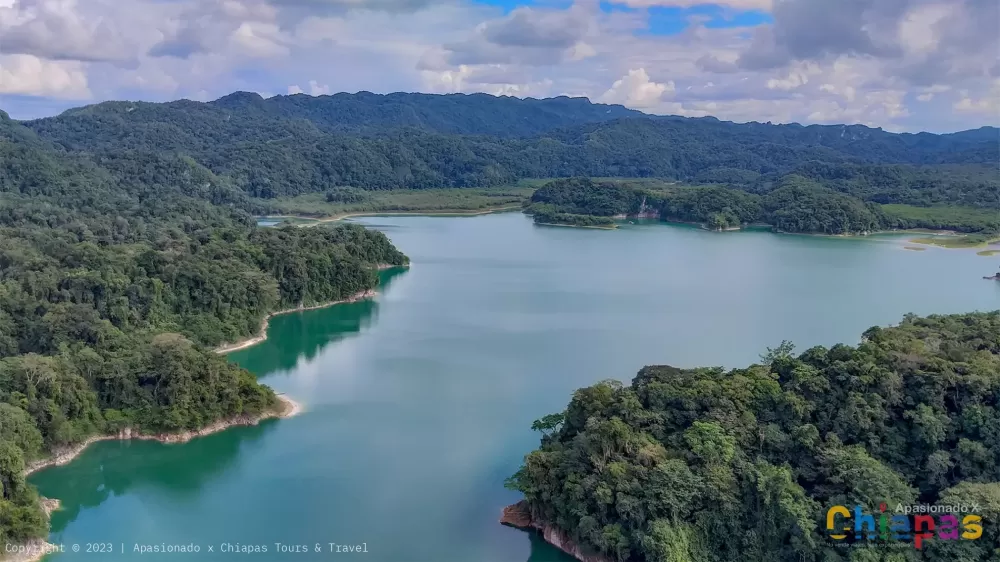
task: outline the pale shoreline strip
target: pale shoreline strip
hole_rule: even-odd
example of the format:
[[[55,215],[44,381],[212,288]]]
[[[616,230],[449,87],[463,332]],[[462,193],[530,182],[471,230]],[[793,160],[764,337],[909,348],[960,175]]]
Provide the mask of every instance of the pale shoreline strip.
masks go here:
[[[355,294],[345,299],[329,302],[307,307],[303,306],[287,309],[271,313],[265,316],[257,335],[251,337],[240,341],[229,344],[224,344],[214,349],[217,354],[226,354],[247,348],[263,342],[267,339],[267,332],[270,319],[276,316],[297,312],[321,309],[340,304],[344,304],[357,302],[375,297],[377,293],[374,289],[369,289]],[[387,266],[386,269],[395,266]],[[383,269],[381,265],[378,268]]]
[[[408,211],[369,211],[349,212],[337,215],[329,215],[321,217],[294,214],[274,215],[263,215],[255,218],[268,220],[293,218],[307,220],[311,222],[299,226],[308,226],[315,224],[335,222],[355,217],[404,216],[437,216],[441,217],[456,216],[477,216],[514,211],[522,208],[521,205],[507,205],[503,206],[472,210],[452,209]]]
[[[225,420],[221,420],[197,430],[170,433],[152,434],[141,434],[127,428],[115,434],[93,436],[71,447],[54,452],[51,456],[27,464],[24,471],[25,476],[52,466],[60,466],[70,463],[90,445],[99,441],[116,440],[154,440],[163,443],[184,443],[194,438],[219,432],[231,427],[255,425],[261,421],[273,418],[287,418],[297,415],[303,411],[302,405],[284,394],[275,394],[281,405],[281,409],[266,411],[254,416],[239,416]],[[265,340],[268,321],[271,317],[294,312],[324,308],[338,304],[355,302],[374,297],[377,293],[372,289],[357,293],[346,299],[331,302],[309,307],[298,307],[272,313],[266,316],[262,324],[261,334],[240,342],[215,349],[216,352],[222,354],[245,348]]]
[[[197,430],[156,434],[140,434],[128,428],[115,434],[93,436],[71,447],[55,452],[52,456],[29,463],[25,466],[24,475],[26,476],[49,467],[66,465],[76,459],[87,447],[96,442],[112,440],[152,440],[167,444],[176,444],[185,443],[195,438],[210,435],[232,427],[253,426],[266,419],[291,417],[299,414],[304,410],[302,405],[284,394],[275,395],[281,404],[280,409],[266,411],[254,416],[240,416],[215,422]]]
[[[50,467],[66,465],[73,461],[93,443],[111,440],[152,440],[167,444],[176,444],[185,443],[195,438],[223,431],[232,427],[256,425],[266,419],[291,417],[300,414],[304,409],[300,403],[283,394],[275,394],[281,405],[280,409],[267,411],[254,416],[239,416],[225,420],[221,420],[197,430],[171,433],[153,434],[145,434],[133,433],[131,429],[122,430],[116,434],[94,436],[69,448],[55,452],[52,456],[29,463],[24,470],[25,476]],[[6,544],[5,549],[15,548],[15,552],[0,552],[0,559],[4,562],[39,562],[49,554],[53,553],[56,546],[42,539],[37,539],[18,545]],[[46,517],[59,507],[59,500],[40,498]]]
[[[130,427],[115,434],[93,436],[71,447],[54,452],[51,456],[27,464],[24,470],[25,477],[47,468],[69,464],[95,442],[113,440],[152,440],[167,444],[185,443],[195,438],[223,431],[232,427],[256,425],[265,419],[294,417],[303,411],[303,405],[284,394],[275,394],[281,406],[278,410],[266,411],[254,416],[240,416],[215,422],[197,430],[157,434],[134,433]],[[215,349],[216,353],[223,354],[248,347],[266,340],[268,320],[272,317],[293,312],[324,308],[338,304],[354,302],[374,297],[377,293],[371,289],[356,294],[346,299],[309,307],[298,307],[269,314],[264,318],[259,335],[240,342]],[[4,562],[39,562],[55,551],[56,546],[42,539],[36,539],[20,545],[6,545],[5,550],[12,547],[17,549],[13,552],[1,552],[0,559]],[[58,501],[41,498],[46,516],[59,507]],[[379,269],[387,269],[394,266],[380,263]]]

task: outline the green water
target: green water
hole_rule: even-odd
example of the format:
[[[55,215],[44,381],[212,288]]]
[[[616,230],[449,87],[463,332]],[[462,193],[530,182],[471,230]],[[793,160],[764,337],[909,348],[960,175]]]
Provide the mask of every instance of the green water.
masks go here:
[[[376,562],[563,562],[568,559],[529,535],[497,524],[501,508],[518,497],[501,486],[538,439],[529,429],[532,420],[563,408],[574,389],[607,378],[628,378],[647,363],[738,366],[756,360],[765,347],[794,339],[800,350],[812,345],[854,341],[870,325],[894,323],[905,313],[946,313],[1000,308],[1000,283],[983,280],[1000,261],[961,250],[906,251],[904,238],[837,239],[752,232],[714,233],[667,225],[630,226],[614,231],[534,226],[520,213],[463,218],[375,217],[358,221],[383,230],[412,258],[411,270],[388,273],[378,300],[274,318],[266,343],[230,356],[275,388],[302,402],[307,410],[298,417],[230,430],[182,445],[106,442],[93,446],[69,466],[46,470],[30,478],[46,496],[60,498],[65,508],[53,515],[51,541],[64,544],[111,543],[115,554],[62,554],[52,560],[174,560],[183,555],[135,555],[133,544],[194,543],[202,552],[186,558],[201,560],[332,560],[354,557]],[[367,554],[275,554],[273,544],[366,543]],[[219,554],[221,543],[269,546],[266,555]]]

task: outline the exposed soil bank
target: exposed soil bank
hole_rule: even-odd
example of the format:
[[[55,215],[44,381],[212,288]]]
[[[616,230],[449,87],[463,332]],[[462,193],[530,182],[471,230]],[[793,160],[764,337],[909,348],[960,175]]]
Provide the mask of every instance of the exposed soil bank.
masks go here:
[[[545,541],[582,562],[613,562],[609,559],[599,554],[587,553],[569,537],[567,533],[546,523],[535,520],[527,503],[523,500],[517,503],[504,508],[499,523],[524,530],[539,532]]]
[[[231,344],[225,344],[215,349],[215,353],[225,354],[250,347],[266,340],[269,320],[274,317],[280,315],[310,310],[320,309],[340,304],[357,302],[363,300],[375,297],[377,292],[373,289],[357,293],[346,299],[330,302],[308,307],[302,306],[283,310],[268,314],[263,320],[257,335]],[[379,266],[380,269],[394,267],[384,264]]]
[[[142,434],[128,427],[114,434],[95,436],[73,446],[55,452],[49,457],[28,463],[25,469],[26,476],[48,467],[65,465],[71,462],[93,443],[109,440],[152,440],[164,443],[184,443],[197,437],[204,436],[238,426],[252,426],[263,420],[273,418],[286,418],[296,415],[302,411],[302,407],[299,403],[284,395],[278,394],[279,407],[253,416],[244,415],[216,422],[197,430],[170,433],[150,434]]]

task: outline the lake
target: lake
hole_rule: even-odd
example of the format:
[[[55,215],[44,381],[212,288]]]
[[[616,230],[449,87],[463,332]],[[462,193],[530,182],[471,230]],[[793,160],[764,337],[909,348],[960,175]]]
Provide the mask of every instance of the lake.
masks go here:
[[[519,498],[502,486],[539,439],[529,428],[534,419],[565,408],[574,389],[608,378],[630,379],[644,364],[744,366],[787,338],[801,351],[813,345],[857,342],[863,329],[897,322],[905,313],[951,313],[1000,308],[1000,283],[982,279],[996,272],[1000,260],[963,250],[906,251],[905,237],[830,238],[753,232],[713,233],[685,226],[633,225],[614,231],[534,226],[526,215],[510,213],[473,217],[370,217],[356,221],[384,231],[413,261],[410,270],[386,272],[378,299],[273,318],[266,342],[231,355],[231,359],[257,374],[265,383],[305,404],[304,414],[227,431],[177,446],[148,442],[101,442],[69,465],[45,470],[29,478],[45,496],[62,499],[63,509],[53,515],[51,543],[111,543],[114,555],[60,554],[50,560],[140,560],[133,545],[190,544],[201,548],[196,560],[316,560],[357,559],[373,562],[564,562],[570,559],[528,534],[498,525],[501,508]],[[245,555],[219,552],[224,547],[266,546],[268,553]],[[330,553],[328,544],[365,545],[366,553]],[[306,546],[306,553],[278,552],[275,543]],[[143,554],[141,560],[176,560],[179,554]]]

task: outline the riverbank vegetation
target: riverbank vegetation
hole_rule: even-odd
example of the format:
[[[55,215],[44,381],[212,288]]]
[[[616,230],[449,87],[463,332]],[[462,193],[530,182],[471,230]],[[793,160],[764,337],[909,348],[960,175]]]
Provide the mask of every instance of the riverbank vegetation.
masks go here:
[[[256,212],[266,215],[290,215],[320,217],[332,217],[356,213],[409,212],[447,213],[478,212],[507,209],[519,210],[535,190],[529,187],[511,187],[507,188],[473,189],[433,189],[411,190],[368,191],[351,188],[338,188],[322,193],[303,194],[294,197],[255,201]]]
[[[868,329],[857,346],[814,347],[796,355],[788,342],[766,352],[759,363],[742,369],[651,367],[642,368],[629,386],[610,380],[576,391],[566,410],[537,420],[531,428],[542,432],[541,447],[526,456],[524,465],[507,483],[524,494],[534,521],[559,528],[588,551],[618,562],[679,560],[720,561],[738,560],[811,561],[869,560],[857,553],[877,552],[871,560],[966,562],[994,559],[1000,533],[995,523],[1000,507],[1000,312],[925,317],[907,316],[898,327]],[[942,540],[932,533],[922,548],[848,549],[826,532],[826,510],[833,505],[860,506],[877,515],[880,504],[978,505],[982,535],[974,540]]]
[[[592,228],[598,228],[613,229],[617,227],[614,219],[610,217],[564,213],[556,212],[540,206],[534,208],[532,212],[535,223],[541,225],[570,226]]]
[[[1000,229],[1000,210],[971,207],[915,207],[908,205],[882,205],[827,188],[817,182],[798,175],[788,175],[781,178],[770,191],[761,194],[720,186],[671,186],[648,189],[622,181],[596,181],[586,178],[574,178],[550,181],[534,193],[527,208],[529,212],[544,211],[547,223],[565,213],[573,216],[590,215],[596,217],[655,216],[662,220],[699,223],[710,229],[723,230],[755,224],[767,224],[782,232],[833,234],[857,234],[885,230],[925,228],[944,229],[975,234],[961,239],[968,248],[996,237]]]
[[[992,243],[1000,241],[1000,234],[995,231],[985,233],[981,233],[963,236],[949,235],[937,235],[921,237],[912,239],[911,242],[950,248],[974,248],[985,247]]]
[[[382,234],[353,224],[321,229],[259,228],[243,208],[248,198],[187,157],[163,154],[122,154],[102,157],[68,154],[0,114],[0,482],[0,543],[18,543],[47,535],[47,524],[35,491],[24,479],[25,464],[100,435],[125,429],[150,434],[190,431],[239,416],[251,418],[280,407],[274,393],[248,373],[211,351],[209,347],[255,333],[265,315],[279,309],[339,300],[376,287],[379,264],[404,264],[407,260]]]

